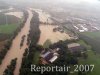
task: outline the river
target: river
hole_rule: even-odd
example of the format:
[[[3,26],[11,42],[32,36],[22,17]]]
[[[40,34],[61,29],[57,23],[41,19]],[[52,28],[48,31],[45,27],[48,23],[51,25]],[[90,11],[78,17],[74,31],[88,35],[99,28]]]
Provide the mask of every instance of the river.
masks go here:
[[[3,60],[1,65],[0,66],[0,75],[3,75],[4,70],[8,67],[6,66],[9,65],[12,59],[17,58],[17,62],[16,67],[14,73],[14,75],[19,75],[19,68],[20,70],[22,60],[23,54],[24,53],[26,48],[28,47],[27,44],[27,34],[29,34],[30,26],[30,22],[33,16],[32,12],[29,10],[27,10],[29,15],[27,20],[24,26],[21,30],[13,41],[12,45],[10,49]],[[20,43],[22,39],[23,34],[24,35],[26,35],[24,42],[24,43],[21,49],[20,48]]]

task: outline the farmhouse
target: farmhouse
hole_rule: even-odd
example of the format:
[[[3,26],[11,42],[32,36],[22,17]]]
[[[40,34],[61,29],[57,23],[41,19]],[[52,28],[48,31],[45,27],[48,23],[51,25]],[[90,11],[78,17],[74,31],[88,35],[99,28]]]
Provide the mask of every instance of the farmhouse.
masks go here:
[[[47,64],[52,63],[57,60],[57,59],[59,55],[57,52],[59,51],[59,48],[55,48],[57,49],[50,49],[47,51],[48,50],[43,50],[40,55],[41,59],[40,59],[42,64]]]

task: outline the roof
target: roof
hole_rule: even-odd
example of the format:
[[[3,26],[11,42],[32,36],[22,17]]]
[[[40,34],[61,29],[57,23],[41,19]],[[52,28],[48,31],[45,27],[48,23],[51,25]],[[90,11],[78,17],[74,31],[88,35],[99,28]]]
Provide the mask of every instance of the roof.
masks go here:
[[[44,57],[48,56],[49,53],[50,55],[50,51],[47,52],[41,55],[41,57],[46,58]]]
[[[47,51],[42,52],[40,56],[46,60],[48,62],[52,63],[58,58],[58,54],[57,51],[59,51],[59,48],[53,50]]]
[[[49,60],[51,63],[52,63],[59,57],[55,56],[53,57]]]
[[[48,61],[53,57],[53,53],[49,53],[44,59],[47,61]]]
[[[68,44],[68,48],[70,48],[80,46],[80,44],[78,43],[70,43],[72,44]]]

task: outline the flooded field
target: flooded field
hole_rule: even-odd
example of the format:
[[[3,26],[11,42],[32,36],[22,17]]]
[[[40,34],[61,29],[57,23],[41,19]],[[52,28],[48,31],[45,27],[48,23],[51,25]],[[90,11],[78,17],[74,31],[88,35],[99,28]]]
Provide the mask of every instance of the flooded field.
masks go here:
[[[11,7],[7,9],[1,9],[0,12],[9,11],[13,10],[15,8]]]
[[[51,14],[50,16],[47,12],[45,12],[42,10],[38,9],[34,9],[30,8],[32,10],[36,11],[39,15],[40,22],[49,23],[53,23],[53,21],[49,18],[51,18]]]
[[[5,15],[11,15],[15,16],[19,18],[22,18],[23,16],[23,12],[7,12],[9,13],[5,13]]]
[[[41,32],[40,37],[38,44],[44,45],[42,44],[46,43],[44,42],[49,39],[52,43],[58,42],[59,40],[63,40],[70,39],[70,36],[68,34],[64,33],[60,33],[59,31],[55,32],[53,32],[53,29],[57,26],[53,25],[55,26],[51,25],[47,25],[49,24],[43,25],[45,24],[40,24],[40,28],[39,26]],[[49,23],[53,23],[53,21],[49,18],[51,17],[49,13],[48,15],[48,13],[43,11],[39,9],[32,9],[32,8],[30,9],[35,11],[39,14],[39,18],[40,22]]]
[[[40,25],[40,29],[41,33],[40,35],[40,39],[38,43],[42,45],[46,42],[45,41],[49,39],[49,41],[50,39],[52,43],[54,43],[60,40],[63,40],[70,39],[70,36],[68,34],[59,32],[60,31],[54,32],[53,33],[53,28],[57,27],[56,26],[46,25]]]

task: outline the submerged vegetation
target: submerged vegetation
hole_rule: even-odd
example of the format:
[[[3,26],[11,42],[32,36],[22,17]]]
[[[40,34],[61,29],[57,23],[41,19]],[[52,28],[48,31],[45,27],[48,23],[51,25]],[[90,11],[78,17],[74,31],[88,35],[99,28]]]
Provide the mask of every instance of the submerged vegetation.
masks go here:
[[[25,22],[26,22],[28,15],[27,11],[24,10],[24,18],[23,23],[20,24],[20,28],[19,26],[16,30],[8,40],[6,44],[5,43],[4,47],[0,52],[0,63],[1,65],[2,61],[4,58],[6,54],[9,50],[12,44],[13,40],[18,34],[21,30],[21,28],[23,28]]]
[[[4,75],[14,75],[14,71],[16,67],[17,58],[13,59],[12,60],[10,63],[11,64],[7,66],[7,70],[6,68],[3,74]]]
[[[30,26],[30,31],[29,31],[28,39],[27,39],[28,45],[29,45],[29,48],[25,50],[25,53],[24,52],[23,59],[22,59],[22,65],[21,64],[20,75],[28,75],[28,74],[31,75],[32,74],[30,69],[30,64],[32,64],[35,63],[36,61],[33,61],[34,59],[38,57],[35,57],[35,53],[37,53],[36,51],[38,50],[38,51],[41,50],[40,47],[37,44],[40,36],[40,30],[39,30],[39,18],[38,18],[38,14],[35,12],[33,13],[34,16],[33,17],[30,23],[31,23],[31,26]],[[37,61],[38,61],[38,60]]]

